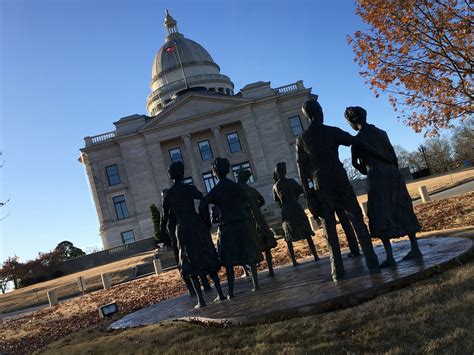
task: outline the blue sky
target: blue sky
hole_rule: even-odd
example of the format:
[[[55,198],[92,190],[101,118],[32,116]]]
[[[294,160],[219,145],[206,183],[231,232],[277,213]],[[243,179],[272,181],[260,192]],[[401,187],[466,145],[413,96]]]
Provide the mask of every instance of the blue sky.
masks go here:
[[[276,87],[301,80],[317,94],[325,112],[326,123],[351,131],[343,117],[344,107],[358,105],[367,108],[369,120],[388,132],[393,142],[413,151],[423,140],[423,136],[402,125],[384,97],[376,98],[358,74],[360,68],[354,63],[352,50],[346,41],[346,36],[366,26],[356,17],[354,3],[349,0],[305,1],[229,1],[55,0],[0,0],[0,104],[1,126],[0,149],[6,162],[1,170],[1,200],[11,199],[7,206],[0,210],[2,215],[9,214],[1,223],[1,260],[16,253],[22,262],[34,258],[38,252],[51,251],[60,241],[69,240],[83,249],[100,244],[97,217],[83,168],[77,160],[84,136],[97,134],[112,130],[117,119],[134,113],[145,114],[153,57],[164,42],[165,32],[163,26],[164,10],[168,8],[177,20],[180,32],[204,46],[221,68],[221,72],[232,78],[237,91],[246,84],[258,81],[270,81]],[[341,150],[342,158],[349,156],[348,150]]]

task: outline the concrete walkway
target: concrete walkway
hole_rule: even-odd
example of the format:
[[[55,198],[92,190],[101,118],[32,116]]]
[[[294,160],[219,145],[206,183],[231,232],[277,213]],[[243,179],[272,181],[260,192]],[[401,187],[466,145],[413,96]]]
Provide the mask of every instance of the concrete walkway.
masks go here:
[[[266,277],[266,271],[259,273],[262,290],[257,292],[251,292],[251,281],[247,279],[236,279],[236,299],[214,303],[215,292],[206,294],[207,307],[194,309],[195,299],[185,295],[164,301],[130,314],[112,324],[111,329],[118,329],[152,324],[167,320],[180,320],[222,326],[261,323],[289,318],[299,315],[326,311],[354,305],[388,291],[406,286],[435,272],[457,264],[459,258],[473,250],[473,241],[467,238],[447,237],[419,239],[420,248],[425,257],[421,260],[401,261],[400,259],[410,250],[409,241],[402,241],[393,245],[394,254],[398,262],[397,269],[384,269],[380,274],[370,274],[366,268],[363,257],[353,258],[344,257],[347,279],[336,283],[331,281],[329,260],[326,256],[318,262],[308,258],[297,268],[288,265],[276,268],[276,275],[273,279]],[[384,258],[383,249],[380,245],[376,250],[380,260]]]

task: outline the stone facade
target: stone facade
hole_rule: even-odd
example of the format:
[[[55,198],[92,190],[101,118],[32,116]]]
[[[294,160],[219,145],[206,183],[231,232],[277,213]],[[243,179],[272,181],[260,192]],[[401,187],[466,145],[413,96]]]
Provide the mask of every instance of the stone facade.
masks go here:
[[[91,137],[85,137],[85,147],[81,149],[80,161],[84,164],[94,200],[100,224],[100,233],[104,248],[111,248],[131,241],[152,237],[153,231],[149,206],[153,203],[161,207],[161,191],[172,186],[167,174],[167,168],[171,163],[171,151],[179,148],[185,167],[185,176],[204,194],[213,182],[209,179],[206,187],[205,179],[211,171],[211,160],[218,156],[228,158],[234,169],[250,168],[255,180],[251,185],[262,193],[268,204],[266,211],[267,215],[275,214],[271,189],[273,182],[273,168],[278,161],[286,161],[289,176],[297,177],[294,144],[296,135],[308,125],[301,112],[301,105],[311,94],[311,90],[304,87],[303,82],[299,82],[278,88],[271,88],[270,82],[257,82],[246,86],[235,95],[231,92],[217,92],[213,90],[188,90],[168,102],[154,116],[136,115],[125,117],[114,123],[115,131]]]

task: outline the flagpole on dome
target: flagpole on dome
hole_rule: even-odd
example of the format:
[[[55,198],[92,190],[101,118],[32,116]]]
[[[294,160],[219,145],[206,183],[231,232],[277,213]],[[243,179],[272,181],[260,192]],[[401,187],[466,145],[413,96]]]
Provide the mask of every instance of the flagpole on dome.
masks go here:
[[[178,33],[177,22],[171,15],[167,9],[165,12],[166,15],[164,24],[168,32],[168,37],[170,37]],[[183,76],[183,77],[186,87],[186,89],[189,89],[189,87],[184,69],[182,63],[176,39],[172,41],[173,45],[169,46],[166,50],[167,53],[173,53],[176,48],[177,59]]]
[[[178,49],[177,43],[178,42],[174,41],[174,47],[175,45],[178,60],[182,73],[183,77],[186,87],[186,89],[189,89],[189,87],[186,76],[181,60],[179,52],[179,47]]]

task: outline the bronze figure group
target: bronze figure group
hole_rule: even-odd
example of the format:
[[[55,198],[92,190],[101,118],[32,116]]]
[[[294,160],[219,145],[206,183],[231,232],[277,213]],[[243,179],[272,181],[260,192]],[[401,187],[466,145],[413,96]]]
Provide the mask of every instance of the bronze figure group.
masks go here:
[[[276,164],[274,175],[273,195],[281,210],[282,227],[290,258],[294,266],[298,266],[293,247],[293,242],[305,239],[316,262],[319,258],[312,238],[314,234],[305,211],[297,200],[302,194],[306,199],[308,208],[313,216],[321,221],[329,250],[332,277],[335,282],[346,277],[336,227],[336,214],[345,233],[350,250],[349,256],[360,256],[359,244],[362,250],[367,268],[374,273],[380,272],[380,267],[392,267],[396,265],[389,239],[409,235],[412,249],[403,259],[422,257],[415,235],[420,229],[404,180],[398,169],[397,159],[386,132],[366,122],[366,111],[360,107],[348,107],[344,114],[351,127],[358,132],[355,137],[339,128],[325,125],[323,111],[316,99],[310,99],[303,104],[302,111],[311,123],[296,140],[296,158],[301,185],[294,179],[286,177],[286,165],[284,161]],[[274,276],[271,249],[277,247],[277,242],[260,209],[265,203],[263,196],[247,183],[252,173],[242,168],[237,174],[237,183],[229,179],[230,165],[227,159],[218,157],[213,161],[212,168],[218,182],[205,197],[195,186],[183,184],[184,166],[181,162],[172,162],[168,172],[174,184],[162,194],[163,202],[162,232],[169,236],[180,272],[191,295],[198,298],[197,307],[205,306],[201,284],[205,291],[211,289],[206,276],[211,277],[217,292],[216,301],[233,298],[235,278],[234,267],[241,266],[250,270],[254,291],[260,290],[257,267],[265,255],[270,277]],[[339,159],[338,150],[340,145],[351,146],[353,166],[368,178],[368,207],[369,229],[364,222],[362,212],[345,170]],[[380,264],[370,238],[381,238],[386,252],[386,260]],[[221,267],[225,267],[228,283],[228,294],[224,297],[217,274]],[[209,232],[213,223],[218,224],[216,248]],[[195,200],[199,200],[199,215],[195,208]]]

